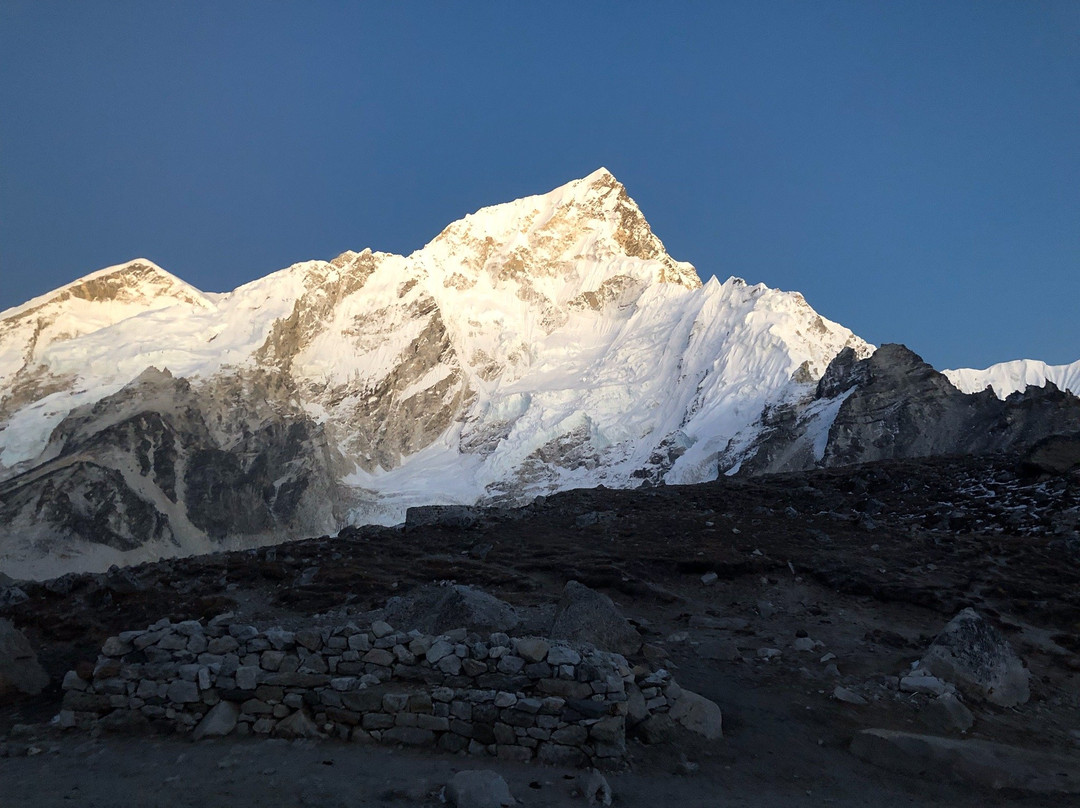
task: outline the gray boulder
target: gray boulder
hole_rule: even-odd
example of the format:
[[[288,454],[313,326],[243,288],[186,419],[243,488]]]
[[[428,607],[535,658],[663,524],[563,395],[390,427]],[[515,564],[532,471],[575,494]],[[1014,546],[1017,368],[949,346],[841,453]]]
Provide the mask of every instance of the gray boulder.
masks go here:
[[[598,771],[594,770],[584,779],[583,793],[589,805],[593,805],[608,806],[612,805],[612,790],[606,778]]]
[[[449,804],[458,808],[507,808],[516,803],[505,780],[496,772],[491,770],[468,770],[456,773],[446,786],[446,799]]]
[[[12,697],[17,694],[35,695],[41,692],[48,683],[49,679],[26,637],[8,620],[0,618],[0,699]]]
[[[944,693],[933,701],[928,703],[920,712],[920,720],[930,731],[938,733],[965,732],[974,725],[974,717],[971,711],[952,693]]]
[[[620,613],[610,598],[576,581],[567,581],[558,605],[550,634],[551,639],[589,643],[601,649],[626,655],[635,653],[640,649],[642,642],[639,634]]]
[[[680,724],[685,728],[710,740],[719,739],[723,737],[721,710],[716,703],[698,694],[688,690],[682,689],[669,714],[672,720]]]
[[[383,615],[387,622],[404,630],[416,629],[429,634],[440,634],[461,627],[483,634],[495,632],[509,632],[517,626],[519,621],[514,609],[511,605],[481,590],[459,584],[447,585],[432,584],[419,587],[402,596],[391,598],[387,603]]]
[[[323,737],[315,723],[302,708],[278,722],[273,731],[274,737],[291,738],[314,738]]]
[[[954,684],[967,695],[984,699],[999,706],[1010,707],[1028,702],[1030,674],[1005,638],[973,609],[969,608],[962,611],[950,621],[935,639],[922,661],[921,666],[937,677]]]
[[[668,714],[656,713],[650,715],[635,727],[635,733],[642,742],[648,745],[669,743],[676,737],[677,731],[675,723]]]
[[[239,716],[239,709],[234,703],[227,701],[221,701],[209,710],[193,731],[193,740],[199,740],[206,737],[222,737],[231,733],[236,726]]]

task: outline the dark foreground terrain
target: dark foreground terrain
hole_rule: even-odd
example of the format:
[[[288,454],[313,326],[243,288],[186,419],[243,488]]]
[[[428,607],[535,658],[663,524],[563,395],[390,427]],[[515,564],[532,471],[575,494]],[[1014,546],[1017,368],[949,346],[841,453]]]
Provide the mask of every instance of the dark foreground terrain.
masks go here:
[[[1000,742],[1055,756],[1047,776],[1068,780],[1080,774],[1080,483],[1075,475],[1036,475],[1004,455],[996,458],[890,462],[833,470],[632,491],[584,490],[557,495],[520,510],[496,510],[435,524],[347,529],[337,538],[311,539],[257,550],[170,561],[1,589],[0,612],[26,633],[53,682],[42,695],[8,702],[0,711],[0,805],[433,805],[453,769],[497,768],[523,805],[584,805],[579,771],[324,741],[229,739],[193,743],[178,737],[98,735],[47,726],[60,707],[59,681],[81,661],[94,660],[104,638],[167,617],[176,621],[233,612],[254,623],[296,625],[314,614],[363,615],[416,585],[449,580],[476,586],[518,606],[553,605],[570,578],[607,593],[638,628],[646,643],[636,661],[673,670],[678,682],[721,705],[726,738],[708,743],[688,733],[661,745],[631,741],[631,767],[608,775],[616,805],[1064,805],[1080,796],[1004,791],[949,780],[951,769],[929,765],[921,775],[896,773],[856,758],[848,750],[854,734],[871,727]],[[898,682],[946,623],[964,607],[974,607],[1007,638],[1031,672],[1029,702],[1008,708],[968,699],[975,723],[965,732],[942,717],[927,695],[902,691]],[[865,704],[836,698],[839,686]]]

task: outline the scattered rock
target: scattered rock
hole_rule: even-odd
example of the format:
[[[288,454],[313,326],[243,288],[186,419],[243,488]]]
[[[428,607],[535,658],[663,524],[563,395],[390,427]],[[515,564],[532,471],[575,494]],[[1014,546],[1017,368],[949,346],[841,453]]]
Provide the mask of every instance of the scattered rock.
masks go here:
[[[604,775],[594,769],[584,780],[583,789],[583,793],[589,805],[595,805],[610,806],[612,803],[612,792],[609,784]]]
[[[862,706],[868,703],[864,697],[854,691],[842,686],[837,686],[833,692],[833,698],[843,702],[855,705]]]
[[[1003,707],[1009,707],[1028,702],[1030,674],[1012,648],[999,632],[973,609],[966,608],[950,621],[934,641],[922,660],[921,667],[940,678],[953,683],[966,693],[986,700]]]
[[[682,776],[690,776],[696,774],[700,769],[700,764],[689,760],[684,754],[680,754],[680,759],[676,765],[675,774]]]
[[[714,572],[709,572],[702,575],[700,579],[702,584],[708,586],[713,584],[717,581],[719,576]]]
[[[951,685],[940,679],[930,674],[927,670],[920,668],[909,675],[901,678],[899,682],[899,687],[902,692],[916,693],[936,696],[940,696],[953,689]]]
[[[449,805],[459,808],[507,808],[516,803],[505,780],[497,772],[490,770],[467,770],[456,773],[446,786],[446,799]]]
[[[33,695],[40,693],[48,683],[49,679],[26,637],[8,620],[0,618],[0,700],[18,693]]]
[[[29,597],[23,589],[16,586],[0,586],[0,608],[14,606],[18,605],[27,601]]]
[[[610,598],[574,580],[567,582],[558,606],[550,635],[552,639],[590,643],[602,649],[626,655],[636,653],[642,644],[640,635],[620,613]]]
[[[493,548],[491,541],[474,545],[469,549],[468,553],[470,557],[478,560],[485,561]]]

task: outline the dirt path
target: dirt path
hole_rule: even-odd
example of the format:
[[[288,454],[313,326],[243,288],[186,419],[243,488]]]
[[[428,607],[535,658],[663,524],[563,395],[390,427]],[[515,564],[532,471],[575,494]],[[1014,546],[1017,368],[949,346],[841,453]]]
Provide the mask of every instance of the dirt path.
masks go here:
[[[265,806],[315,806],[323,808],[399,805],[440,805],[439,791],[457,769],[488,768],[500,771],[522,806],[585,806],[578,787],[581,771],[397,751],[328,741],[235,740],[193,743],[175,739],[82,739],[69,737],[39,741],[42,752],[31,757],[0,759],[0,803],[6,808],[45,808],[76,805],[86,808],[199,808]],[[792,733],[774,731],[792,723],[752,693],[739,708],[745,726],[755,728],[724,742],[716,753],[699,757],[701,769],[690,775],[674,776],[671,750],[651,751],[633,772],[607,774],[617,806],[701,808],[717,806],[915,806],[1063,805],[1059,800],[1020,799],[889,775],[861,763],[834,745],[804,744],[805,726]]]

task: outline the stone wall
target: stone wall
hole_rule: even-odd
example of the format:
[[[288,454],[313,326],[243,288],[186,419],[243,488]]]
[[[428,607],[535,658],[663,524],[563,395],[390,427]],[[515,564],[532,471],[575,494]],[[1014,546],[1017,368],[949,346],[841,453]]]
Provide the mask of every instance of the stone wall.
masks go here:
[[[638,670],[639,684],[624,657],[587,646],[495,633],[485,637],[460,629],[436,636],[399,631],[378,620],[365,629],[353,624],[312,627],[293,632],[277,628],[261,630],[223,615],[207,623],[159,621],[145,630],[125,632],[106,641],[95,667],[69,672],[64,681],[65,698],[58,723],[66,727],[147,728],[192,734],[196,738],[221,735],[328,736],[357,741],[432,747],[446,751],[575,765],[618,765],[626,756],[626,724],[667,712],[681,693],[666,674]]]

